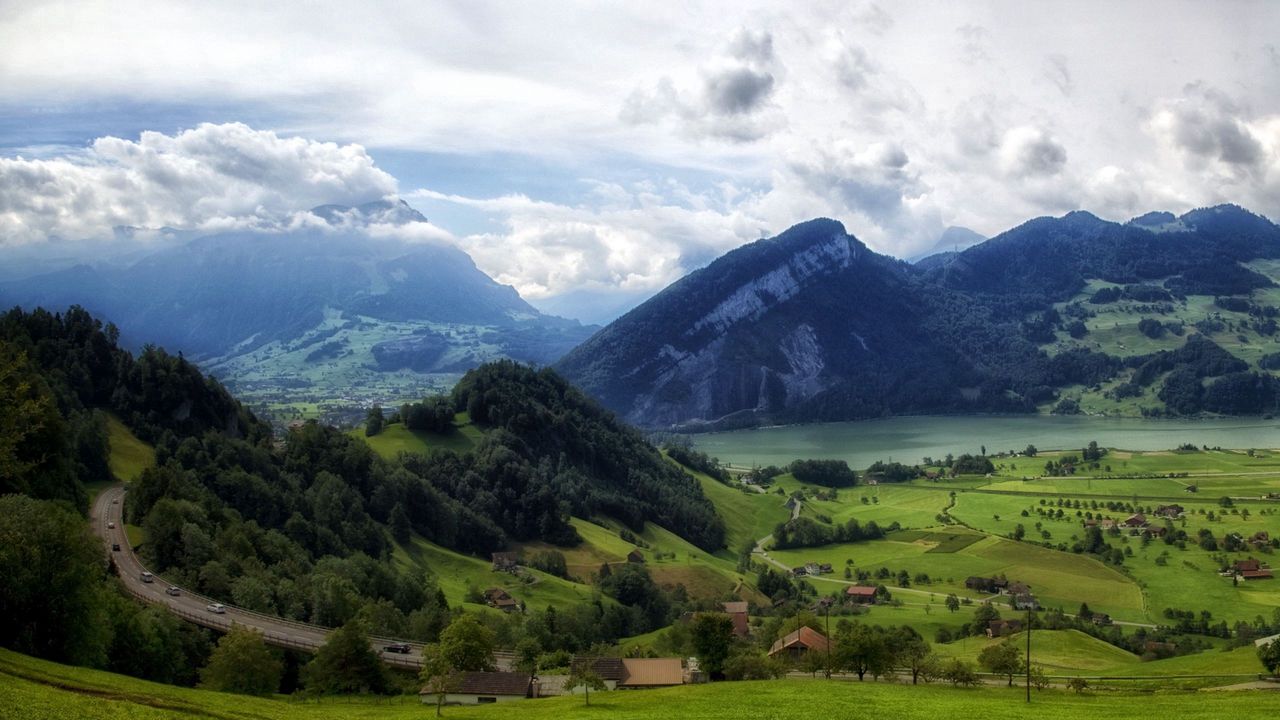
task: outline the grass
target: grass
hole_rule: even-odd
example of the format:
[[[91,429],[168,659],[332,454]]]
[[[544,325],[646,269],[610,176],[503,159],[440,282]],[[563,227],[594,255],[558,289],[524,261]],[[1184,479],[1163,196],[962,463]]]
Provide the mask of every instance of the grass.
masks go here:
[[[402,424],[398,423],[386,425],[381,433],[374,436],[365,436],[363,427],[349,431],[351,436],[364,440],[377,454],[386,459],[395,459],[400,453],[411,453],[426,454],[440,450],[451,450],[462,454],[473,449],[483,437],[483,432],[470,422],[469,416],[465,413],[459,413],[455,418],[453,429],[445,433],[436,433],[410,430]]]
[[[698,480],[705,495],[715,506],[718,513],[725,523],[727,548],[734,553],[748,547],[754,547],[756,541],[771,533],[776,525],[787,520],[791,513],[785,506],[785,498],[772,493],[761,493],[729,486],[697,471],[684,467],[683,469]]]
[[[1126,672],[1135,675],[1151,674],[1137,656],[1077,630],[1038,630],[1032,634],[1032,661],[1045,667],[1048,674],[1099,674],[1104,671]],[[959,657],[976,663],[978,655],[985,647],[996,645],[1004,641],[983,636],[972,636],[950,643],[934,646],[935,651],[946,657]],[[1010,636],[1010,640],[1017,647],[1024,650],[1026,645],[1025,632]]]
[[[1077,695],[1055,690],[1038,691],[1029,710],[1019,688],[955,689],[947,686],[788,680],[711,684],[659,690],[593,694],[590,708],[578,697],[552,698],[495,706],[447,707],[445,717],[469,719],[571,720],[575,718],[605,718],[631,720],[683,717],[711,720],[738,720],[745,716],[767,720],[804,717],[861,720],[889,717],[905,720],[933,720],[939,717],[979,717],[989,720],[1024,720],[1029,716],[1050,720],[1077,720],[1084,717],[1133,718],[1173,715],[1183,720],[1216,720],[1223,717],[1264,718],[1280,713],[1280,694],[1260,692],[1190,693],[1181,692],[1137,694],[1115,691]],[[213,718],[229,720],[291,720],[337,718],[394,720],[432,716],[415,698],[388,700],[360,698],[303,703],[283,698],[255,698],[161,685],[94,670],[62,666],[0,650],[0,706],[5,717],[15,720],[44,720],[71,717],[99,720],[170,718]]]
[[[107,414],[107,425],[110,453],[108,462],[111,472],[119,481],[130,482],[136,479],[143,470],[155,464],[155,452],[153,448],[140,440],[117,417]]]

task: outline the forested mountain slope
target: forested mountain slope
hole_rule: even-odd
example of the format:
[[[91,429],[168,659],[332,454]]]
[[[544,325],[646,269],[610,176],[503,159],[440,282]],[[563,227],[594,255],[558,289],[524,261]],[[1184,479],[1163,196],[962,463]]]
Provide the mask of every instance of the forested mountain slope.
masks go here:
[[[940,261],[913,266],[873,253],[832,219],[804,222],[775,237],[739,248],[677,282],[592,337],[557,364],[568,378],[634,423],[650,426],[726,427],[767,423],[857,419],[891,414],[1031,411],[1053,408],[1069,412],[1096,399],[1105,411],[1140,413],[1269,412],[1279,397],[1256,349],[1274,341],[1276,323],[1254,322],[1275,316],[1280,301],[1267,263],[1280,256],[1280,227],[1235,206],[1219,206],[1182,215],[1151,214],[1126,224],[1107,222],[1083,212],[1037,219]],[[1194,369],[1204,397],[1172,403],[1168,399],[1187,390],[1178,367],[1134,375],[1150,358],[1141,350],[1174,351],[1190,336],[1228,349],[1245,364],[1215,375]],[[1238,387],[1258,387],[1260,400],[1240,405]],[[1141,340],[1155,334],[1167,339],[1152,346]]]

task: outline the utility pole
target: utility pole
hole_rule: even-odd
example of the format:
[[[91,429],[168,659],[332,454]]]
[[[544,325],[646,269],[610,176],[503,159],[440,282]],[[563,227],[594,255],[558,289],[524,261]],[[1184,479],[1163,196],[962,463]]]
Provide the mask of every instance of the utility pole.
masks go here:
[[[830,608],[832,603],[831,598],[824,598],[825,614],[825,630],[827,642],[827,652],[826,675],[826,679],[830,679],[832,675],[832,639],[829,628],[829,622]]]
[[[1026,644],[1026,702],[1030,704],[1031,698],[1031,651],[1032,617],[1032,604],[1029,600],[1027,607]]]

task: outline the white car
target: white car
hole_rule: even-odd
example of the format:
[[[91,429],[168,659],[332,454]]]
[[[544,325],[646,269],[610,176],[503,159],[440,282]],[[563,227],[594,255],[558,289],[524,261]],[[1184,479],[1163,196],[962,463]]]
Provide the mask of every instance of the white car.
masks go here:
[[[116,525],[114,522],[108,522],[107,526],[109,530],[110,529],[115,529]]]
[[[226,610],[225,605],[218,603],[212,603],[207,606],[207,610],[212,613],[219,614],[225,614]]]
[[[149,572],[144,571],[140,574],[140,578],[141,582],[146,583],[154,583],[154,576]]]

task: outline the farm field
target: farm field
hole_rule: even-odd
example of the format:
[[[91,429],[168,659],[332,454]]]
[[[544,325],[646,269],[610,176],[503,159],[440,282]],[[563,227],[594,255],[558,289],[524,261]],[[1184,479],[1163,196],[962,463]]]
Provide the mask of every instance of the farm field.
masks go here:
[[[482,432],[472,424],[466,413],[460,413],[455,416],[453,430],[447,433],[436,433],[410,430],[401,423],[388,424],[378,435],[367,437],[362,426],[349,432],[351,436],[365,441],[377,454],[386,459],[393,459],[401,453],[427,453],[439,450],[452,450],[456,452],[465,452],[474,448],[483,436]]]
[[[1080,674],[1093,675],[1111,671],[1118,673],[1123,670],[1136,674],[1147,675],[1153,663],[1144,663],[1135,655],[1077,630],[1037,630],[1032,633],[1032,661],[1043,666],[1049,675]],[[976,663],[978,655],[984,648],[1007,640],[1022,650],[1026,645],[1026,633],[1017,633],[1006,638],[994,639],[983,636],[973,636],[935,646],[935,650],[945,657],[959,657]],[[1245,672],[1256,672],[1255,668]]]
[[[448,707],[444,717],[482,720],[492,718],[531,720],[600,717],[640,720],[677,717],[735,720],[744,716],[767,718],[816,717],[859,720],[881,717],[928,720],[946,716],[1022,720],[1029,712],[1020,688],[955,689],[947,686],[805,680],[781,680],[711,684],[667,689],[593,694],[590,708],[577,697],[550,698],[496,706]],[[12,720],[40,720],[57,717],[95,719],[208,717],[212,715],[243,720],[301,720],[307,718],[375,718],[391,720],[432,715],[416,698],[354,698],[338,701],[300,702],[281,697],[256,698],[162,685],[94,670],[68,667],[0,650],[0,706]],[[1169,713],[1186,720],[1216,720],[1223,717],[1264,718],[1280,713],[1280,693],[1252,692],[1130,694],[1122,691],[1090,692],[1079,695],[1051,689],[1034,693],[1031,713],[1046,720],[1069,720],[1098,716],[1125,720]]]

